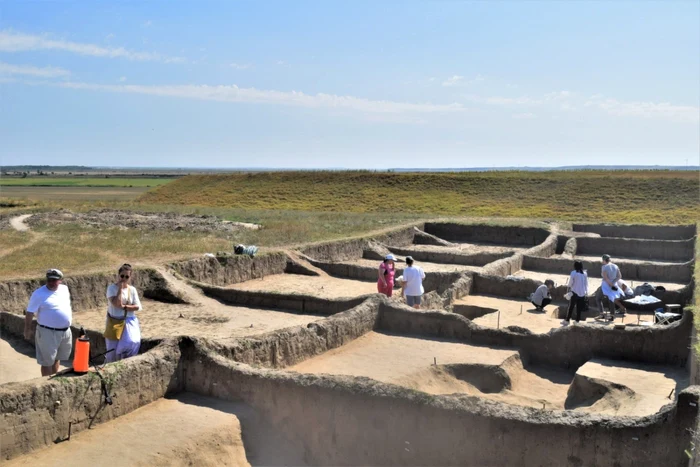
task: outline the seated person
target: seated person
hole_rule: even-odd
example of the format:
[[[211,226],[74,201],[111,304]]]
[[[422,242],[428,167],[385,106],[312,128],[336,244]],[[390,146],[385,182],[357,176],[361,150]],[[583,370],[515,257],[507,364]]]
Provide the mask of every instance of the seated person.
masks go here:
[[[553,279],[546,279],[544,284],[539,286],[536,290],[530,297],[531,302],[535,307],[537,311],[543,311],[544,307],[551,303],[552,299],[550,292],[554,285]]]

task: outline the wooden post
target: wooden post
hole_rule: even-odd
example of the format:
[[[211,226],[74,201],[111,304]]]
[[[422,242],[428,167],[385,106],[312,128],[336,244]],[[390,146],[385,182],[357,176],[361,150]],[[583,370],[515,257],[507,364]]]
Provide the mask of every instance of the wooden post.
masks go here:
[[[436,359],[436,357],[434,357],[434,365],[437,366]]]
[[[498,312],[497,325],[497,329],[500,329],[500,308]]]
[[[523,305],[521,304],[520,314],[522,314],[523,310]]]

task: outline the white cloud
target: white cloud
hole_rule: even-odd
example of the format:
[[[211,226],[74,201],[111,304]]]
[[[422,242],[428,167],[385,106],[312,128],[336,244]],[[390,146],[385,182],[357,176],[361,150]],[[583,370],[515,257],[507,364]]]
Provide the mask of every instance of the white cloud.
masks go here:
[[[283,60],[279,60],[275,63],[279,66],[286,66],[289,64],[285,61]]]
[[[469,80],[465,80],[465,77],[460,75],[454,75],[448,78],[442,82],[442,86],[448,87],[455,86],[460,86],[472,84],[479,82],[484,81],[484,77],[480,74]]]
[[[480,103],[492,105],[506,106],[533,105],[540,105],[543,101],[540,99],[532,98],[528,96],[513,97],[491,96],[463,95],[462,97],[468,101],[476,103]]]
[[[137,61],[157,61],[165,63],[180,63],[185,62],[185,59],[180,57],[169,57],[156,53],[131,51],[123,48],[105,47],[93,44],[71,42],[71,41],[49,39],[48,37],[13,32],[6,30],[0,32],[0,52],[16,52],[42,50],[54,50],[68,52],[88,56],[114,58],[122,58]]]
[[[105,38],[107,41],[111,41],[110,40],[115,38],[115,34],[111,33],[110,33],[106,35]]]
[[[152,24],[152,20],[147,20],[142,23],[142,26],[146,28],[150,27],[153,23]]]
[[[120,77],[119,80],[120,82],[124,82],[127,81],[127,78],[124,76]]]
[[[41,68],[25,65],[16,65],[0,62],[0,74],[13,74],[26,75],[45,78],[66,77],[70,75],[69,71],[64,69],[50,66]]]
[[[664,102],[659,103],[651,102],[628,101],[626,102],[600,96],[600,95],[590,97],[583,106],[597,108],[609,114],[617,116],[628,116],[648,118],[663,118],[683,122],[688,122],[695,123],[700,121],[700,107],[684,105],[676,105]]]
[[[462,98],[469,102],[506,107],[535,107],[547,109],[551,112],[562,111],[566,112],[577,111],[584,108],[599,110],[613,116],[628,117],[655,118],[664,119],[679,122],[689,122],[694,123],[700,121],[700,107],[688,105],[678,105],[662,102],[623,101],[616,99],[606,98],[599,93],[587,98],[578,93],[569,91],[557,91],[544,94],[539,97],[522,96],[518,97],[463,95]]]
[[[249,68],[253,67],[249,64],[244,64],[232,63],[228,65],[230,66],[229,67],[239,70],[251,69]]]
[[[442,82],[442,86],[449,87],[454,86],[464,79],[464,77],[459,75],[454,75]]]
[[[349,96],[343,96],[321,93],[313,95],[292,91],[261,90],[253,88],[240,88],[235,85],[226,86],[192,85],[108,85],[72,82],[53,84],[65,88],[108,92],[150,95],[238,103],[242,102],[276,104],[310,108],[323,108],[337,110],[349,110],[372,114],[433,113],[458,112],[464,110],[463,106],[457,103],[449,104],[415,103],[375,100]]]

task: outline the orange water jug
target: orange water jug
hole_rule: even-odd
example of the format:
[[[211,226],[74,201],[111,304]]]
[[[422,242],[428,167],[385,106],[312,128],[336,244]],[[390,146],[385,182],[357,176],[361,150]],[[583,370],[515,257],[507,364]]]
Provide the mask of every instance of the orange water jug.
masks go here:
[[[73,369],[75,373],[82,374],[87,373],[89,369],[90,345],[89,339],[86,335],[84,329],[81,328],[80,335],[76,342],[73,364]]]

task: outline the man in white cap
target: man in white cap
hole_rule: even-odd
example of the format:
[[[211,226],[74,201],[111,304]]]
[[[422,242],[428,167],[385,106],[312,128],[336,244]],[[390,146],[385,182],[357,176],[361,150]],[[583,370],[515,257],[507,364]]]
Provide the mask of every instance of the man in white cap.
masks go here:
[[[34,336],[37,361],[41,367],[41,376],[49,376],[58,372],[60,361],[69,359],[72,348],[72,336],[70,328],[72,319],[72,312],[69,288],[61,282],[64,276],[59,269],[49,269],[46,274],[47,283],[33,292],[28,304],[25,317],[24,338],[30,341]],[[37,320],[36,333],[33,327],[33,319],[36,314]]]

